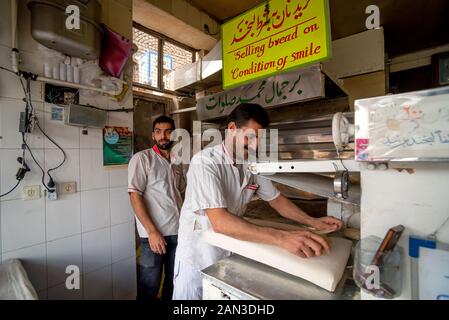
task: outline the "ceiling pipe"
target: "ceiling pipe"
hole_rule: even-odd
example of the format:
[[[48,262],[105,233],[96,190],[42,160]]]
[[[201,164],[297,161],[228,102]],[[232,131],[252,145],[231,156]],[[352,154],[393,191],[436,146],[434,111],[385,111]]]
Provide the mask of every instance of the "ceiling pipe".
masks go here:
[[[75,83],[59,80],[39,76],[35,79],[38,81],[51,84],[58,86],[68,87],[72,88],[89,90],[98,92],[106,94],[113,96],[117,96],[121,94],[123,90],[123,88],[120,90],[105,90],[101,88],[90,86]]]
[[[18,24],[18,0],[11,0],[11,49],[12,47],[11,56],[11,67],[14,72],[17,73],[19,72],[19,61],[18,38],[17,34]]]
[[[183,109],[175,110],[170,112],[171,115],[175,114],[179,114],[191,112],[195,112],[197,110],[196,106],[194,107],[192,107]]]

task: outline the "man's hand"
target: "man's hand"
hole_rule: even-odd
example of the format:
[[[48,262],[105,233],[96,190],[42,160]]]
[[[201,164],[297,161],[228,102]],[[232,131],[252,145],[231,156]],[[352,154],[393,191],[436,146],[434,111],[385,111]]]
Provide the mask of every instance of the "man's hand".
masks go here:
[[[159,254],[166,254],[166,243],[164,237],[160,233],[154,224],[152,220],[149,212],[146,206],[143,196],[135,192],[130,192],[130,201],[136,216],[141,223],[145,228],[146,231],[149,236],[148,241],[151,249],[154,253]]]
[[[331,217],[327,217],[317,218],[310,221],[309,225],[314,228],[318,231],[327,231],[334,232],[340,230],[343,226],[343,222],[337,218]]]
[[[316,256],[320,256],[325,253],[330,253],[330,247],[326,240],[322,237],[318,235],[308,231],[282,231],[279,245],[283,248],[287,250],[291,253],[299,256],[303,258],[310,258]]]
[[[161,255],[166,253],[166,246],[167,244],[164,237],[157,231],[154,231],[149,233],[149,237],[148,239],[151,250],[155,253]]]
[[[314,228],[318,231],[328,231],[333,232],[338,230],[342,228],[343,224],[341,220],[332,217],[316,218],[312,218],[305,212],[298,207],[291,201],[283,195],[279,195],[274,201],[273,199],[270,203],[271,207],[274,209],[284,217],[302,224],[308,225]]]

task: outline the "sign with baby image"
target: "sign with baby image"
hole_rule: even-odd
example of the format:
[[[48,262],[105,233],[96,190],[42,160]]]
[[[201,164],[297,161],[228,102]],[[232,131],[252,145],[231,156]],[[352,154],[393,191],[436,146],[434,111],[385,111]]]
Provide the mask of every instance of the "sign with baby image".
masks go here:
[[[103,166],[114,166],[127,165],[129,162],[133,154],[133,132],[126,127],[118,127],[108,126],[103,129]]]
[[[449,160],[449,88],[444,88],[366,99],[356,101],[356,156],[358,161],[386,161],[397,160],[408,161]]]

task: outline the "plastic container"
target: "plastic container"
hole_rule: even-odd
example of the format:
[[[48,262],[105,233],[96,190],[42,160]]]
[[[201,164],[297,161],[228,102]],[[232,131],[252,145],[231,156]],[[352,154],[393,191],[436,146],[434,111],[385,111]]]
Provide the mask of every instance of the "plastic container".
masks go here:
[[[365,292],[370,294],[378,298],[391,299],[395,298],[401,295],[402,289],[402,278],[403,269],[402,265],[403,257],[402,249],[397,245],[392,251],[381,254],[377,260],[378,264],[372,263],[375,257],[378,249],[383,240],[374,236],[362,239],[358,242],[355,249],[353,275],[355,283]]]
[[[52,67],[52,78],[56,80],[59,80],[60,74],[59,68],[59,64],[53,64]]]
[[[102,52],[99,61],[99,65],[103,71],[114,77],[119,78],[122,73],[125,66],[132,52],[132,41],[128,39],[116,32],[112,30],[103,24],[102,26],[104,35],[103,40],[102,48]]]
[[[67,81],[70,82],[74,82],[73,75],[73,67],[69,64],[66,65],[67,73]]]
[[[73,82],[77,84],[81,83],[80,82],[80,68],[78,67],[73,67]]]
[[[45,64],[44,62],[44,76],[48,78],[52,78],[52,67],[50,63],[46,62]]]
[[[59,79],[62,81],[67,81],[67,72],[66,65],[64,63],[60,63],[59,65],[60,71],[60,75]]]
[[[101,3],[97,0],[34,0],[27,3],[28,7],[31,13],[31,34],[35,40],[47,47],[66,54],[72,56],[90,60],[99,58],[101,50],[101,46],[102,30],[100,25],[101,17]],[[66,13],[66,8],[71,5],[75,5],[79,8],[80,14],[80,29],[68,29],[66,26],[66,21],[69,17]]]

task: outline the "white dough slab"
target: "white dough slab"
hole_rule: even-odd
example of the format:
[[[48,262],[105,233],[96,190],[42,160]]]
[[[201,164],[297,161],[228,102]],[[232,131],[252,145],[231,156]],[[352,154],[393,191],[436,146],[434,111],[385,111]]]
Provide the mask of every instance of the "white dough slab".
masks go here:
[[[343,275],[351,252],[352,242],[346,239],[330,237],[329,239],[332,247],[331,253],[327,255],[307,259],[296,256],[281,248],[275,246],[240,240],[210,231],[203,232],[204,240],[210,244],[232,252],[270,266],[308,281],[331,292],[334,292]]]
[[[7,261],[0,265],[0,300],[38,300],[38,296],[30,281],[26,272],[22,264],[18,259],[12,259]]]

